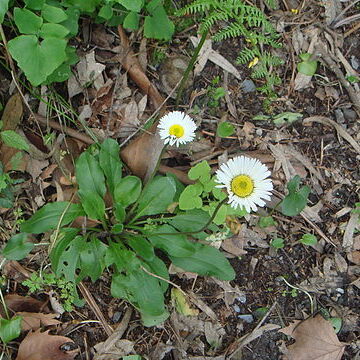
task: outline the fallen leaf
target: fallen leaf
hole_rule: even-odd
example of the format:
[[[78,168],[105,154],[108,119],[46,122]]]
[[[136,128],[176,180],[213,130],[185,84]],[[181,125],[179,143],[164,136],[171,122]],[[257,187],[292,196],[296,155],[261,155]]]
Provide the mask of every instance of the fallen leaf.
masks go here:
[[[15,294],[9,294],[4,297],[6,306],[12,311],[15,312],[32,312],[49,311],[48,306],[47,308],[46,302],[40,301],[34,298],[28,296],[26,297]]]
[[[183,292],[176,288],[171,289],[171,299],[178,313],[179,313],[186,316],[195,316],[199,314],[199,310],[191,308],[188,300],[184,294]]]
[[[34,332],[29,332],[27,336],[24,338],[19,347],[18,354],[16,360],[41,360],[45,359],[50,360],[73,360],[79,351],[78,349],[72,349],[76,344],[69,338],[55,335],[51,335],[46,331],[42,333],[39,330]]]
[[[344,352],[345,346],[346,344],[340,342],[337,337],[333,327],[330,322],[324,319],[320,314],[315,317],[302,321],[296,320],[285,328],[278,330],[281,332],[294,338],[296,342],[288,347],[288,351],[287,358],[293,360],[340,360]]]
[[[53,313],[48,314],[40,313],[22,312],[18,312],[17,311],[16,316],[21,316],[22,318],[21,327],[22,331],[34,330],[38,330],[40,327],[44,326],[57,325],[61,323],[60,321],[55,319],[55,317],[59,315],[57,314],[51,314]]]

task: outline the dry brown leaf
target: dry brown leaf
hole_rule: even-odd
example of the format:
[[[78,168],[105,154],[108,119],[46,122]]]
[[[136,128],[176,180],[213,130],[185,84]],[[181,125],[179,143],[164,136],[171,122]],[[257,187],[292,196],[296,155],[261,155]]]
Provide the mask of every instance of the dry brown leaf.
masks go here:
[[[44,326],[57,325],[61,323],[60,321],[55,319],[55,317],[59,315],[57,314],[51,314],[53,313],[47,314],[42,313],[22,312],[18,312],[17,311],[16,316],[21,316],[22,318],[21,327],[22,331],[34,330],[38,330],[41,326]]]
[[[18,354],[16,360],[64,360],[73,360],[79,351],[78,349],[72,350],[66,350],[76,344],[69,338],[61,336],[51,335],[46,331],[42,333],[39,330],[35,332],[31,332],[24,338],[19,347]]]
[[[8,279],[13,280],[16,282],[20,283],[30,278],[31,274],[28,270],[27,270],[21,265],[20,265],[18,261],[14,260],[8,260],[4,265],[2,271],[3,275]]]
[[[346,344],[340,342],[337,337],[333,327],[330,322],[324,319],[321,315],[317,315],[316,317],[308,319],[302,322],[296,320],[287,327],[280,330],[279,331],[294,338],[296,342],[288,347],[289,352],[286,357],[290,360],[340,360],[344,351]]]
[[[11,311],[16,312],[32,312],[49,311],[48,306],[47,308],[46,302],[40,301],[34,298],[30,297],[26,297],[15,294],[9,294],[4,297],[6,305]]]

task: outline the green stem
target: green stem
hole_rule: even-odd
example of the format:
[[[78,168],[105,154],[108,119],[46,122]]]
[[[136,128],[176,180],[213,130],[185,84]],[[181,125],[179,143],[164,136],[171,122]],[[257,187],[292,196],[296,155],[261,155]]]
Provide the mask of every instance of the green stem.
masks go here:
[[[190,73],[193,69],[197,60],[199,53],[206,39],[209,30],[207,28],[202,34],[200,41],[197,46],[186,69],[183,76],[178,89],[177,93],[176,102],[175,101],[176,106],[177,108],[179,104],[181,99],[184,88],[190,74]]]

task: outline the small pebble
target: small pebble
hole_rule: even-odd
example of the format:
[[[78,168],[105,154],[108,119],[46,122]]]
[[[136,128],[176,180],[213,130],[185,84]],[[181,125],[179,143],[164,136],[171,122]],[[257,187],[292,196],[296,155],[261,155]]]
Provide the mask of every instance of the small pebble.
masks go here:
[[[238,315],[238,318],[242,320],[247,323],[252,323],[254,320],[253,316],[250,314],[245,314],[243,315]]]
[[[239,313],[241,310],[239,306],[235,304],[234,306],[233,304],[233,308],[235,312]]]
[[[116,323],[120,320],[122,313],[118,311],[116,311],[113,316],[112,319],[114,323]]]
[[[256,87],[253,81],[248,79],[247,79],[243,81],[241,85],[242,89],[245,93],[255,92],[256,91]]]
[[[245,294],[241,295],[235,299],[237,300],[241,303],[243,304],[246,303],[247,299]]]
[[[346,119],[350,121],[355,121],[357,119],[357,115],[355,111],[351,109],[343,109],[343,114]]]
[[[336,288],[336,291],[341,294],[344,294],[344,289],[340,288]]]

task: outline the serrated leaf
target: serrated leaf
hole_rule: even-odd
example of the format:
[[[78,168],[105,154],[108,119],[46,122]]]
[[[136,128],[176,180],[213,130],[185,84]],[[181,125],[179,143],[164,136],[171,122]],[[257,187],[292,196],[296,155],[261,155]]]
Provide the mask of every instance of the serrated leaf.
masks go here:
[[[41,14],[43,18],[47,21],[51,23],[60,23],[66,20],[67,19],[67,15],[65,11],[59,7],[51,6],[47,4],[44,4]]]
[[[139,23],[140,17],[138,13],[136,12],[130,11],[126,16],[123,23],[123,27],[129,29],[133,30],[137,30],[139,27]]]
[[[235,127],[231,123],[224,121],[219,124],[217,128],[217,136],[222,137],[227,137],[233,135],[235,131]]]
[[[28,241],[28,234],[24,233],[20,233],[11,237],[8,241],[6,245],[1,254],[7,259],[10,260],[20,260],[26,257],[30,252],[33,249],[34,245],[33,243]]]
[[[126,176],[119,181],[116,185],[114,191],[114,199],[116,203],[119,203],[125,207],[131,204],[136,202],[140,195],[142,186],[141,180],[135,176]]]
[[[122,163],[119,157],[120,148],[118,143],[113,139],[109,138],[104,141],[101,145],[99,155],[99,163],[105,175],[107,184],[109,188],[110,193],[114,198],[114,190],[117,183],[119,183],[122,177]]]
[[[259,227],[264,228],[271,226],[273,226],[277,224],[277,223],[272,216],[261,216],[259,220]]]
[[[88,152],[83,152],[76,161],[76,177],[79,187],[78,193],[83,207],[87,215],[92,219],[102,220],[105,214],[105,203],[103,199],[106,192],[105,179],[104,175],[98,161]]]
[[[27,78],[33,86],[37,86],[43,83],[51,73],[52,74],[67,58],[65,51],[66,45],[66,41],[62,39],[48,38],[39,43],[37,36],[33,35],[21,35],[9,41],[8,46],[11,56],[16,60],[19,66],[24,72]]]
[[[20,230],[24,232],[37,234],[45,232],[56,229],[58,226],[61,227],[68,224],[78,217],[84,215],[84,211],[80,204],[68,204],[70,203],[65,201],[63,202],[59,202],[49,203],[44,206],[40,209],[29,219],[20,225]]]
[[[138,205],[136,213],[137,218],[142,216],[149,215],[155,215],[161,213],[166,212],[168,207],[172,202],[174,198],[176,191],[176,184],[173,178],[164,176],[165,177],[156,177],[150,182],[146,185],[143,191],[138,200]]]
[[[0,3],[0,23],[1,25],[4,19],[4,17],[8,9],[8,6],[9,0],[2,0]]]
[[[235,273],[233,269],[228,261],[222,253],[217,249],[213,247],[197,243],[195,243],[196,251],[191,255],[184,257],[178,257],[170,256],[171,261],[177,266],[185,270],[197,273],[204,276],[213,276],[221,280],[229,281],[235,279]]]
[[[6,344],[12,340],[20,336],[21,328],[21,324],[22,318],[18,316],[11,319],[0,318],[0,337],[4,344]]]
[[[175,27],[172,21],[170,21],[167,15],[163,6],[159,6],[156,10],[156,15],[154,16],[151,15],[145,16],[144,27],[144,33],[145,37],[150,38],[161,40],[170,40],[173,35]]]
[[[45,23],[41,28],[39,34],[40,37],[45,39],[46,38],[53,37],[62,39],[66,37],[69,33],[69,30],[65,27],[63,25],[51,23]]]
[[[29,151],[29,146],[28,144],[23,137],[14,131],[12,130],[5,130],[0,132],[0,135],[2,140],[7,146],[15,148],[21,150]]]
[[[178,231],[169,225],[166,224],[161,226],[157,229],[155,234],[148,236],[148,238],[154,247],[165,251],[168,255],[180,257],[190,256],[194,253],[196,249],[194,243],[190,242],[185,235],[178,233]],[[169,233],[169,235],[161,235],[161,233]]]
[[[41,27],[43,23],[43,19],[39,16],[38,16],[31,11],[27,9],[21,9],[16,7],[15,9],[14,7],[14,19],[15,23],[19,30],[21,34],[36,34],[39,30]]]

